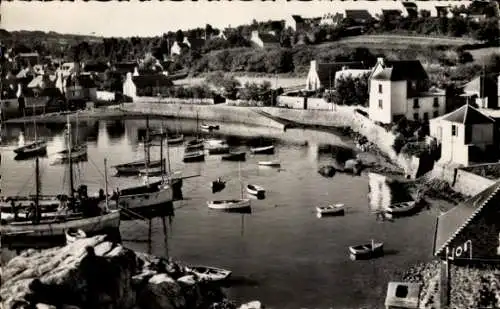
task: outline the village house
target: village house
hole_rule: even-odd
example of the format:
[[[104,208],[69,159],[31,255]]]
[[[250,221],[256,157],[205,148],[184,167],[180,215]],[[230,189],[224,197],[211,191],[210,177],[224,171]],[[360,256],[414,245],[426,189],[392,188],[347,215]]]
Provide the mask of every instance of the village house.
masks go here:
[[[344,18],[344,14],[338,12],[334,14],[332,13],[328,13],[322,16],[320,23],[320,25],[325,25],[336,26],[340,24]]]
[[[32,92],[35,97],[37,97],[47,88],[54,88],[55,86],[56,79],[56,75],[53,75],[46,74],[42,75],[35,76],[27,86]]]
[[[95,101],[97,97],[96,93],[97,91],[97,87],[95,82],[90,74],[81,74],[77,75],[72,75],[65,79],[65,93],[67,101],[72,101],[79,102],[83,104],[88,101]]]
[[[251,33],[250,41],[255,47],[262,48],[275,48],[280,47],[280,42],[279,38],[275,35],[271,33],[260,33],[259,31],[255,30]]]
[[[40,63],[40,55],[36,52],[31,52],[29,53],[21,53],[17,54],[14,58],[14,61],[18,68],[20,67],[29,66],[27,65],[33,66]]]
[[[135,101],[136,98],[142,96],[151,97],[155,97],[164,94],[167,90],[173,86],[173,82],[166,76],[162,74],[150,75],[134,75],[131,73],[127,73],[126,78],[123,84],[123,94],[131,98]]]
[[[306,20],[299,15],[290,15],[285,18],[285,29],[291,29],[294,31],[303,31],[307,29],[307,27]]]
[[[183,52],[183,50],[187,50],[191,49],[195,50],[199,50],[204,46],[206,41],[204,39],[196,38],[192,38],[184,37],[183,42],[180,43],[176,41],[173,43],[170,49],[170,55],[172,56],[177,55],[181,55]]]
[[[419,13],[418,12],[418,8],[415,2],[403,1],[402,4],[404,7],[407,13],[407,16],[412,17],[417,17]]]
[[[498,108],[498,101],[500,85],[498,83],[500,76],[496,77],[488,76],[481,75],[476,77],[464,85],[463,92],[460,96],[466,99],[467,102],[476,104],[479,108],[487,108],[494,109]]]
[[[428,120],[444,114],[446,110],[446,94],[444,90],[428,87],[429,82],[428,75],[418,60],[404,61],[387,61],[379,57],[370,75],[369,84],[369,116],[372,121],[388,124],[392,123],[403,117],[413,121]]]
[[[345,18],[353,20],[355,23],[360,24],[366,24],[371,22],[375,19],[374,18],[370,13],[368,10],[345,10]]]
[[[61,76],[60,75],[65,78],[69,76],[75,72],[75,63],[73,62],[68,62],[61,64],[60,67],[59,67],[56,72],[57,76]]]
[[[307,76],[306,83],[306,91],[317,91],[321,89],[328,89],[330,90],[335,88],[336,75],[338,71],[347,70],[352,70],[352,72],[357,72],[364,69],[364,64],[361,62],[345,62],[323,63],[319,63],[314,59],[310,64],[310,69]]]
[[[474,163],[488,162],[497,158],[497,149],[495,139],[495,120],[468,104],[467,104],[454,111],[443,116],[430,120],[429,130],[430,136],[434,138],[441,147],[441,155],[439,162],[445,164],[459,164],[464,166],[468,166]]]

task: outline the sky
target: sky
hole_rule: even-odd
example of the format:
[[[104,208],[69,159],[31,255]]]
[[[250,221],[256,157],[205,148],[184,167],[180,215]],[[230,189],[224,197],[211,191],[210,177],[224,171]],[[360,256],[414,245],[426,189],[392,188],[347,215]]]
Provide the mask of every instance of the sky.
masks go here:
[[[56,1],[49,2],[35,1],[3,1],[0,7],[2,28],[10,31],[15,30],[30,30],[53,31],[61,33],[124,37],[133,36],[155,36],[170,31],[185,30],[197,27],[204,27],[207,23],[217,28],[222,29],[230,25],[235,26],[251,23],[253,19],[260,21],[272,19],[284,19],[295,13],[307,17],[318,17],[326,13],[333,13],[346,8],[380,10],[380,7],[391,8],[402,6],[399,1],[386,0],[376,1],[329,1],[313,0],[308,2],[279,0],[271,1],[230,1],[226,0],[214,1],[201,0],[196,2],[188,1],[157,1],[141,2],[134,0],[120,2],[116,1],[104,2],[93,1],[85,2],[78,0],[74,2]],[[419,5],[431,5],[439,2],[441,6],[444,1],[418,1]]]

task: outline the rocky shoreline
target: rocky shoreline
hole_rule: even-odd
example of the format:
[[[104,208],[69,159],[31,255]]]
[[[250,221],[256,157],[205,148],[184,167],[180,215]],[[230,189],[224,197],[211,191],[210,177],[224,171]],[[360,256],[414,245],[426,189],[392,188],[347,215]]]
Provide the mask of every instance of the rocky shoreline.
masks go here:
[[[156,309],[179,309],[183,308],[202,309],[234,309],[239,307],[228,300],[218,284],[201,280],[187,271],[182,263],[132,251],[119,244],[107,241],[105,236],[97,236],[90,238],[82,239],[66,246],[39,251],[27,250],[0,268],[1,284],[0,293],[2,309],[29,308],[77,308]],[[240,306],[239,308],[254,309],[262,308],[260,302],[254,301]]]

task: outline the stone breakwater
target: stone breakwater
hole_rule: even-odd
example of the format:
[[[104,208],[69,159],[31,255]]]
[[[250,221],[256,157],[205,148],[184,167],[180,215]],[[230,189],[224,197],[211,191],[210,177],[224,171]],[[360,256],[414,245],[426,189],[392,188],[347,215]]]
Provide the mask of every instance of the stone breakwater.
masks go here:
[[[224,122],[244,123],[250,125],[270,127],[284,129],[284,124],[259,114],[257,108],[240,107],[230,106],[224,104],[210,105],[154,103],[139,102],[135,103],[125,103],[121,108],[124,112],[141,113],[151,115],[156,115],[181,118],[205,120]]]
[[[0,294],[2,309],[27,308],[94,308],[139,309],[222,308],[238,308],[226,299],[221,289],[217,284],[202,281],[186,272],[185,267],[180,263],[133,251],[118,244],[107,241],[103,235],[77,241],[64,247],[49,249],[41,251],[29,250],[14,258],[0,268],[1,282]],[[262,308],[259,302],[254,301],[239,308]]]

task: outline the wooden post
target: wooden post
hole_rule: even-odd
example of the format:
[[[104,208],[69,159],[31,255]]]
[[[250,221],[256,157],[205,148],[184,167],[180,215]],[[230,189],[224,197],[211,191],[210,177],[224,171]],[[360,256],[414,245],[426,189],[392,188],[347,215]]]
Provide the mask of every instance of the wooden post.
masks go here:
[[[163,230],[165,245],[165,251],[166,257],[168,260],[169,256],[168,239],[167,228],[165,218],[165,216],[162,216],[162,222]]]
[[[441,309],[449,308],[450,302],[450,298],[451,286],[450,282],[451,278],[451,270],[450,272],[451,264],[451,260],[449,256],[449,250],[447,247],[446,252],[446,256],[444,261],[442,261],[440,271],[440,302],[439,304]]]
[[[148,253],[151,254],[152,254],[152,219],[149,219],[148,232]]]

